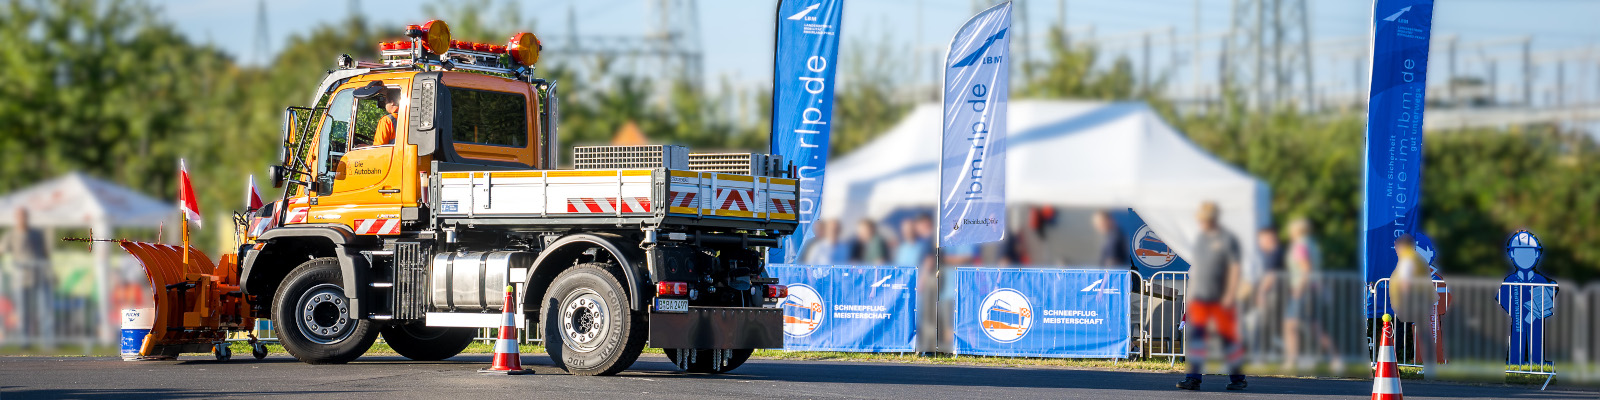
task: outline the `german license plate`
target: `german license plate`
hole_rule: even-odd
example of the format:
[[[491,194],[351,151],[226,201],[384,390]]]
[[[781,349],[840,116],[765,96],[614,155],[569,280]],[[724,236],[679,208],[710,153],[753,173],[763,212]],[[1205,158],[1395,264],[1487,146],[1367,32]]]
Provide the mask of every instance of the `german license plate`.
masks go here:
[[[688,300],[682,299],[657,298],[655,301],[655,310],[658,312],[662,312],[685,313],[688,311]]]

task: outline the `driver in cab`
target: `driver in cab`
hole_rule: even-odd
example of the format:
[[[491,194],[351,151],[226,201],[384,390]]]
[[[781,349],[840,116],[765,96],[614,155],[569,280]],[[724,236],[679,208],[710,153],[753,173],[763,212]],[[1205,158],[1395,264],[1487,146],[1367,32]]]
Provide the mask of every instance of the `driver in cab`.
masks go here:
[[[386,113],[379,119],[377,127],[373,135],[373,141],[369,146],[381,146],[390,144],[394,140],[397,123],[397,114],[399,110],[398,101],[394,99],[390,99],[384,93],[385,88],[382,83],[376,81],[355,91],[354,97],[374,100]]]

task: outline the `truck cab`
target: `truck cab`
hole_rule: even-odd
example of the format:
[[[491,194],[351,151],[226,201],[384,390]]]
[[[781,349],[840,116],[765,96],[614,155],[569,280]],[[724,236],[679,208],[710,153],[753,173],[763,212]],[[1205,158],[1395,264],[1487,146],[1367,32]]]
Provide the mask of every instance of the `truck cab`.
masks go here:
[[[272,319],[286,351],[308,363],[344,363],[359,357],[380,334],[400,355],[419,360],[446,359],[464,350],[480,328],[500,327],[502,311],[515,312],[518,326],[543,339],[552,361],[575,374],[606,375],[627,369],[646,345],[662,348],[682,370],[720,373],[738,367],[755,349],[782,347],[782,312],[776,308],[787,288],[765,275],[764,250],[795,229],[798,188],[790,169],[768,155],[746,154],[750,167],[733,171],[693,167],[687,150],[673,145],[578,149],[576,169],[557,169],[558,86],[533,74],[540,44],[532,34],[515,34],[505,46],[452,41],[443,21],[407,26],[407,40],[380,44],[382,61],[361,63],[344,56],[316,89],[310,106],[286,108],[280,164],[271,167],[274,185],[285,189],[282,197],[252,214],[238,254],[239,285],[254,317]],[[506,286],[513,288],[515,305],[502,301]]]

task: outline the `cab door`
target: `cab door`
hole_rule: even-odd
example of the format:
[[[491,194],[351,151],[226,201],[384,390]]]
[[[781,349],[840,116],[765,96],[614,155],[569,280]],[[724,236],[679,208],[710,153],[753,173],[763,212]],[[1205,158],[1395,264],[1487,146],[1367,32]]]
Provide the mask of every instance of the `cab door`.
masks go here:
[[[306,222],[340,224],[348,226],[357,235],[381,235],[398,234],[401,202],[401,174],[396,171],[402,148],[396,144],[402,136],[405,107],[409,100],[400,84],[385,82],[384,99],[398,103],[400,110],[396,115],[390,115],[377,98],[360,99],[353,96],[354,89],[366,85],[372,81],[351,81],[340,87],[330,104],[320,133],[317,155],[317,173],[320,189],[311,200]],[[379,127],[389,125],[394,129],[386,143],[376,142]],[[391,125],[382,120],[391,118]]]

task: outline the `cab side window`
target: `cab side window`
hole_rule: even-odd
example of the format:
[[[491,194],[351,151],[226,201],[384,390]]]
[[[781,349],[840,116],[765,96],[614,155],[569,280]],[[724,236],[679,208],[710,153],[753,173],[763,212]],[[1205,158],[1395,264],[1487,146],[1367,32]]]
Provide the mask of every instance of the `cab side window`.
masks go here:
[[[457,143],[468,143],[522,148],[527,146],[528,133],[527,100],[523,94],[456,88],[450,88],[452,140]]]
[[[388,145],[393,144],[397,133],[398,125],[397,117],[389,113],[385,106],[390,102],[397,102],[402,98],[399,89],[390,88],[382,91],[380,96],[364,99],[356,99],[354,127],[354,148],[358,149],[362,147]]]

